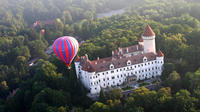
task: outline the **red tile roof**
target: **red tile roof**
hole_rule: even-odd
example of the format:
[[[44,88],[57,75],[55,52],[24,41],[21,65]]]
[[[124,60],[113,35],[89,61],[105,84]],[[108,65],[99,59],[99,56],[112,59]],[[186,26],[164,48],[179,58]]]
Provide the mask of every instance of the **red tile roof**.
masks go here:
[[[127,65],[127,61],[130,60],[131,62],[131,64],[136,64],[143,63],[143,58],[146,57],[148,61],[155,60],[156,58],[156,54],[152,53],[144,53],[146,54],[141,54],[129,57],[128,58],[123,56],[114,56],[106,58],[104,58],[97,60],[89,61],[91,60],[86,60],[85,56],[82,56],[80,61],[81,67],[82,65],[82,70],[90,72],[101,72],[106,71],[111,69],[109,68],[112,63],[114,66],[114,68],[119,68],[128,66]]]
[[[74,61],[76,62],[80,62],[80,57],[77,55]]]
[[[142,54],[133,56],[126,58],[128,57],[113,57],[109,59],[111,60],[107,60],[101,63],[96,62],[95,64],[96,60],[92,61],[91,64],[95,70],[97,72],[101,72],[106,71],[111,69],[109,68],[112,63],[114,66],[114,68],[119,68],[126,67],[127,65],[127,61],[130,60],[131,62],[131,64],[136,64],[143,63],[143,58],[146,57],[147,57],[148,62],[149,61],[154,60],[156,59],[156,55],[153,53],[145,53],[147,54]],[[103,58],[102,60],[104,60]]]
[[[155,34],[149,25],[147,25],[144,31],[143,36],[155,36]]]
[[[159,57],[163,57],[164,55],[160,49],[157,53],[158,58]]]
[[[143,45],[138,45],[140,44],[128,47],[120,48],[121,49],[122,49],[123,54],[130,53],[138,51],[143,51],[144,50]],[[127,51],[128,48],[128,53]]]

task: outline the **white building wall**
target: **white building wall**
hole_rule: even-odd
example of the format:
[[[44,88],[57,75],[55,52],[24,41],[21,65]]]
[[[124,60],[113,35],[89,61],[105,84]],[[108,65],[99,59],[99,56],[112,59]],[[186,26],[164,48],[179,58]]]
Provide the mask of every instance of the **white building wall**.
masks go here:
[[[151,52],[156,53],[155,39],[155,36],[145,37],[143,35],[144,45],[144,53],[148,53]]]
[[[94,73],[89,73],[86,71],[81,70],[81,73],[80,78],[85,87],[89,89],[91,94],[95,94],[100,92],[101,88],[116,86],[123,84],[125,81],[127,76],[131,76],[135,75],[137,76],[137,80],[143,80],[146,78],[150,78],[158,76],[160,76],[162,72],[162,67],[164,63],[164,58],[162,57],[157,57],[156,60],[144,62],[144,63],[137,64],[124,67],[120,68],[118,68],[102,72],[97,73],[93,72]]]
[[[77,78],[79,78],[79,76],[81,69],[80,62],[75,62],[75,67]]]

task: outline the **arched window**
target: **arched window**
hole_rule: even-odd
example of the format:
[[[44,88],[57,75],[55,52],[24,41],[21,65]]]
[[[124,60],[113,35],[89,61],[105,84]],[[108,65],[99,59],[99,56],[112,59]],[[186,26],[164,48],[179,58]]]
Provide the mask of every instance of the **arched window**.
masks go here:
[[[129,59],[127,62],[128,67],[130,64],[131,66],[131,61]]]
[[[110,66],[110,69],[114,69],[114,65],[112,63]]]
[[[143,62],[147,62],[147,58],[145,57],[143,57]]]

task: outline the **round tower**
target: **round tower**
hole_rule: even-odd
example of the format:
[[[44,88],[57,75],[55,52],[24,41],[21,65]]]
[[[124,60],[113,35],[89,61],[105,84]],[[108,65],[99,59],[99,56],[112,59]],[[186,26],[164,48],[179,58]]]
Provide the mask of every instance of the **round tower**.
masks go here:
[[[147,53],[152,52],[156,54],[155,38],[155,34],[149,25],[147,25],[144,32],[142,36],[144,43],[144,53]]]

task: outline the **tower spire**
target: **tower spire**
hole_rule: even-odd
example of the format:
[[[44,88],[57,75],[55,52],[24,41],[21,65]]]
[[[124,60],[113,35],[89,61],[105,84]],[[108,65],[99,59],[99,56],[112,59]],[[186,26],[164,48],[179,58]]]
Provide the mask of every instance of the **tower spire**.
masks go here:
[[[155,34],[149,25],[147,23],[147,27],[146,25],[143,35],[144,36],[148,37],[151,36],[155,36]]]
[[[147,25],[142,36],[142,37],[144,41],[144,53],[147,53],[152,52],[156,54],[156,50],[155,39],[155,34],[149,25]]]

